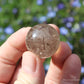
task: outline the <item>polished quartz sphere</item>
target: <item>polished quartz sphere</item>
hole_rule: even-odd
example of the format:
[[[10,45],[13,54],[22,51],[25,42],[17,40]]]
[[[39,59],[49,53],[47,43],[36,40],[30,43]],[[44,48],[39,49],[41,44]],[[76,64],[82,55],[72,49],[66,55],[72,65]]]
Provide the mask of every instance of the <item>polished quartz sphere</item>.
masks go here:
[[[47,58],[53,55],[57,50],[59,46],[60,40],[58,32],[57,33],[56,29],[52,28],[50,25],[46,24],[39,24],[31,28],[26,37],[26,45],[28,50],[31,51],[41,58]]]

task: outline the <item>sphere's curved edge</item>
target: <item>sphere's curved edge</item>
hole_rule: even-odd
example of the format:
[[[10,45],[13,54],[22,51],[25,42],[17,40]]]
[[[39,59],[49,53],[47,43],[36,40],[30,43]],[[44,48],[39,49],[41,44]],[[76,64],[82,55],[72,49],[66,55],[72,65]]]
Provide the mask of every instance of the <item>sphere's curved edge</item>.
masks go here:
[[[41,57],[39,58],[44,59],[52,57],[53,56],[49,56],[45,57]]]

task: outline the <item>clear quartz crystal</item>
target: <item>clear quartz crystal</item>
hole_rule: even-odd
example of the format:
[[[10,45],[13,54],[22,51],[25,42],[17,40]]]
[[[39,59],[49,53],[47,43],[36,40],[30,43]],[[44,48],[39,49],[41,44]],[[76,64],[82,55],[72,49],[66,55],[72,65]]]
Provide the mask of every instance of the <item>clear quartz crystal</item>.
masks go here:
[[[50,25],[46,24],[39,24],[31,28],[26,37],[26,45],[28,50],[31,51],[41,58],[47,58],[53,55],[57,50],[59,46],[60,40],[60,38],[58,32],[57,33],[56,29],[52,28]]]

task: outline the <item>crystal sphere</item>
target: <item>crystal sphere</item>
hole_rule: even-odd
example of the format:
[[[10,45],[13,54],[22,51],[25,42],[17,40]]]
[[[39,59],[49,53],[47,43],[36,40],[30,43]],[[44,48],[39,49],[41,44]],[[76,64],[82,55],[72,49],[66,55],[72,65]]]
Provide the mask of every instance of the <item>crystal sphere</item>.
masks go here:
[[[47,58],[53,55],[57,50],[59,46],[60,40],[60,38],[58,32],[57,33],[56,29],[52,28],[50,25],[46,24],[37,24],[39,25],[35,25],[35,26],[31,28],[26,37],[26,45],[28,50],[31,51],[41,58]]]

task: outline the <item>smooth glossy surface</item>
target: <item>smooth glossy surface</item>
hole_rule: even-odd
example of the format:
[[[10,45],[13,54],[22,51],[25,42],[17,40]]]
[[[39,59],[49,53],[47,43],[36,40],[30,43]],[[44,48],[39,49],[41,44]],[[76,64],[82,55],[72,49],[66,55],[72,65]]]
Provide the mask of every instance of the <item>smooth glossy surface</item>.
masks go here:
[[[51,56],[55,53],[59,46],[60,40],[58,32],[57,33],[56,29],[52,28],[50,25],[46,24],[39,24],[31,28],[26,37],[26,45],[28,50],[31,51],[41,58],[47,58]]]

